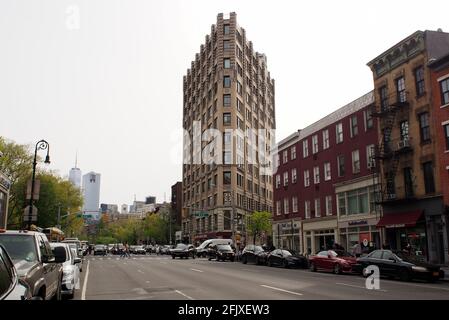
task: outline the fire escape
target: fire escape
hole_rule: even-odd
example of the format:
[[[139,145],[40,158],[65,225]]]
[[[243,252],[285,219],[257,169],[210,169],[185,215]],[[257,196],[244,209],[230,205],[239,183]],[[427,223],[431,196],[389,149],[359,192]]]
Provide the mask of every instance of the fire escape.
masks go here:
[[[381,204],[398,200],[396,191],[395,180],[400,162],[403,156],[412,152],[411,139],[408,133],[408,121],[407,127],[401,128],[397,118],[398,113],[406,111],[410,104],[408,100],[408,92],[404,91],[400,92],[395,92],[394,95],[382,98],[375,105],[371,116],[378,117],[381,131],[381,140],[375,147],[374,153],[373,176],[379,183],[376,185],[375,194],[375,203]],[[393,128],[399,128],[399,139],[392,139]]]

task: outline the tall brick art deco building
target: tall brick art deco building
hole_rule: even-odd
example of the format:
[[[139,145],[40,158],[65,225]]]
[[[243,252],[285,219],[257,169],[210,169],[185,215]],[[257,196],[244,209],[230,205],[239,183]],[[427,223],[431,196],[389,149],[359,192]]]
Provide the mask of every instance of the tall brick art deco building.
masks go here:
[[[275,129],[275,84],[267,69],[267,60],[265,55],[255,51],[251,42],[247,39],[245,30],[238,25],[235,13],[231,13],[229,18],[224,18],[223,14],[218,14],[217,21],[211,28],[211,33],[207,36],[183,80],[183,126],[185,133],[183,175],[183,233],[184,241],[197,242],[208,238],[233,237],[237,244],[245,242],[247,216],[257,210],[272,211],[272,177],[261,173],[261,164],[259,160],[260,147],[264,139],[269,146],[275,138],[269,130],[263,134],[257,133],[251,137],[246,134],[250,129]],[[215,137],[204,133],[206,129],[217,129],[219,133]],[[190,141],[200,138],[200,147],[195,148],[195,144]],[[206,162],[204,158],[214,158],[214,162]],[[268,157],[271,148],[266,147]]]

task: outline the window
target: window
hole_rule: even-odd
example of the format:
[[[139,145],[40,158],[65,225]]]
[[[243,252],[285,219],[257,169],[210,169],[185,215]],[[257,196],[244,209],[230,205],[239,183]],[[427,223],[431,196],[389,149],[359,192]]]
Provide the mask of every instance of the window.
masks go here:
[[[312,136],[312,150],[313,154],[317,153],[318,151],[318,137],[319,136],[316,135]]]
[[[325,200],[326,208],[326,215],[328,216],[332,215],[332,195],[328,195],[330,196],[326,196]]]
[[[223,67],[226,69],[230,69],[231,67],[231,59],[229,58],[224,58],[223,63]]]
[[[241,113],[242,114],[243,103],[237,98],[236,99],[237,111]]]
[[[387,86],[382,86],[379,90],[380,101],[381,105],[381,110],[384,111],[388,109],[388,95]]]
[[[244,131],[244,121],[237,116],[237,128],[243,131]]]
[[[291,160],[297,159],[296,158],[296,146],[292,146],[291,149]]]
[[[281,203],[280,201],[276,201],[276,213],[277,215],[281,215]]]
[[[352,153],[352,168],[353,174],[356,174],[360,172],[360,163],[359,150],[354,150]]]
[[[229,49],[231,48],[231,44],[230,40],[224,40],[223,43],[223,48],[224,50]]]
[[[283,173],[283,185],[286,186],[288,185],[288,171],[287,171]]]
[[[357,116],[355,115],[350,118],[350,133],[351,137],[358,135],[358,127]]]
[[[224,171],[223,174],[223,184],[227,185],[231,184],[231,172],[227,171]]]
[[[284,164],[288,162],[288,153],[286,149],[284,152],[283,150],[283,162]]]
[[[238,186],[243,188],[244,186],[244,179],[242,175],[237,173],[237,184]]]
[[[433,171],[433,167],[432,162],[425,162],[427,163],[423,163],[424,178],[425,190],[426,194],[434,193],[435,191],[434,176]]]
[[[414,70],[415,78],[416,91],[416,95],[419,96],[423,95],[425,92],[424,73],[424,69],[422,65]]]
[[[323,149],[328,149],[330,145],[329,144],[329,131],[327,129],[322,132],[323,138]]]
[[[230,33],[230,25],[227,24],[223,26],[223,31],[224,35],[229,35]]]
[[[375,147],[372,143],[372,145],[368,145],[366,148],[367,160],[367,168],[369,169],[375,167],[375,157],[374,159],[375,153]]]
[[[223,163],[227,165],[232,164],[231,153],[230,151],[226,151],[224,152],[223,153]]]
[[[276,175],[276,188],[279,188],[280,186],[280,175],[278,175],[280,174]]]
[[[224,113],[223,116],[223,125],[231,125],[231,113]]]
[[[278,154],[275,155],[276,166],[279,167],[280,165],[280,155]]]
[[[339,177],[343,177],[345,174],[345,160],[344,155],[339,155],[337,158],[338,171],[338,175]]]
[[[227,94],[223,95],[223,106],[226,107],[230,107],[231,105],[231,96],[230,94]]]
[[[441,105],[444,105],[449,104],[449,78],[443,79],[445,80],[440,81],[441,100]]]
[[[429,114],[428,112],[424,112],[419,115],[420,128],[421,138],[421,142],[423,143],[430,142],[431,139],[430,134]]]
[[[292,178],[292,183],[296,183],[297,181],[297,169],[295,168],[293,168],[291,172]]]
[[[230,145],[231,143],[232,135],[231,137],[231,132],[224,132],[223,135],[224,144],[226,145]]]
[[[342,143],[343,141],[343,125],[342,123],[338,123],[336,126],[336,143]]]
[[[340,193],[338,195],[338,209],[340,215],[365,214],[371,212],[375,209],[370,205],[374,200],[374,189],[371,187],[367,187]]]
[[[242,86],[240,82],[238,80],[237,83],[237,91],[239,95],[242,95]]]
[[[400,131],[401,141],[408,141],[409,139],[409,125],[408,121],[402,121],[400,124]]]
[[[405,102],[406,100],[405,84],[405,80],[404,77],[399,77],[401,78],[396,79],[396,83],[397,99],[398,102]]]
[[[369,129],[373,128],[373,123],[372,110],[370,109],[368,109],[364,111],[364,115],[365,131],[367,131]]]
[[[311,215],[310,201],[305,201],[305,217],[306,219],[310,219]]]
[[[324,180],[327,181],[331,180],[331,166],[329,162],[328,162],[324,164],[324,173],[325,177]]]
[[[308,140],[304,140],[303,143],[303,158],[309,157],[308,156]]]
[[[10,273],[10,269],[11,267],[7,261],[3,259],[3,258],[0,254],[0,296],[2,296],[8,292],[11,288],[13,285],[13,274]],[[3,249],[0,249],[2,251],[3,253]]]
[[[295,197],[292,197],[292,211],[293,213],[297,213],[298,211],[298,199],[295,195]]]
[[[230,88],[231,86],[231,80],[230,76],[224,76],[223,81],[223,87],[226,88]]]
[[[314,202],[315,202],[315,217],[320,217],[321,215],[320,200],[319,198],[316,198]]]
[[[449,124],[447,124],[443,126],[445,141],[446,146],[446,150],[449,150]]]
[[[309,170],[305,170],[304,173],[304,186],[306,187],[310,186],[310,174]]]
[[[413,168],[407,167],[405,168],[404,169],[404,178],[405,196],[406,198],[410,198],[414,196],[413,184],[412,169]]]
[[[320,176],[319,167],[317,166],[315,166],[313,170],[314,174],[314,182],[315,184],[319,184],[320,182]]]
[[[289,203],[288,198],[284,198],[284,214],[288,214],[289,212]]]

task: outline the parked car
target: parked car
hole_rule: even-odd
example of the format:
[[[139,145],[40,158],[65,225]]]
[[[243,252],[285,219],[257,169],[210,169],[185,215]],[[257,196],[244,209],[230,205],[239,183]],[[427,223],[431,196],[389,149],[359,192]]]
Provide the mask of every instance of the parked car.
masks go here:
[[[84,264],[84,260],[85,254],[80,254],[81,251],[79,249],[78,251],[78,247],[76,243],[74,243],[68,242],[70,243],[66,243],[69,247],[73,256],[79,258],[76,263],[78,267],[80,272],[82,272],[82,269]],[[65,242],[60,242],[63,243]],[[87,255],[87,252],[86,253]]]
[[[146,245],[145,248],[146,252],[150,254],[154,252],[155,252],[155,250],[154,246],[150,244],[151,245]]]
[[[225,244],[232,245],[233,243],[234,242],[230,239],[209,239],[202,242],[200,246],[196,247],[196,255],[199,257],[206,257],[208,254],[208,248],[210,245]]]
[[[65,250],[66,254],[66,260],[63,264],[62,294],[71,299],[74,297],[76,285],[78,284],[79,280],[79,271],[80,273],[79,265],[81,262],[81,258],[78,257],[73,249],[71,249],[69,245],[65,243],[53,243],[55,242],[49,244],[54,252],[57,248],[61,248]]]
[[[168,254],[166,255],[170,254],[170,252],[171,246],[169,245],[164,245],[160,247],[160,251],[159,254]]]
[[[145,255],[146,253],[146,251],[143,245],[138,245],[140,246],[135,246],[133,252],[135,254],[140,254]]]
[[[253,245],[247,245],[243,250],[241,256],[241,260],[243,264],[250,263],[254,263],[258,265],[261,264],[266,264],[266,261],[268,254],[261,246]]]
[[[309,257],[309,264],[310,270],[314,272],[318,270],[322,270],[331,271],[336,274],[340,274],[344,272],[353,272],[353,267],[356,263],[356,258],[351,254],[343,250],[326,250],[318,252],[316,255]]]
[[[176,257],[182,258],[186,258],[193,257],[191,258],[195,259],[195,247],[192,245],[187,245],[182,243],[178,243],[175,248],[170,250],[170,253],[173,259],[177,258]]]
[[[217,244],[215,245],[210,245],[208,248],[208,260],[212,260],[214,258],[218,261],[222,260],[223,261],[229,260],[233,262],[235,259],[235,253],[231,246],[228,244]]]
[[[51,249],[50,244],[45,234],[35,231],[26,231],[0,230],[0,243],[6,249],[14,264],[20,279],[24,280],[30,287],[30,292],[33,297],[39,297],[44,300],[53,299],[60,300],[61,296],[63,273],[63,269],[62,264],[66,259],[65,251],[56,251],[54,254]]]
[[[106,251],[106,246],[104,245],[95,245],[94,250],[94,255],[103,255],[103,256],[107,254]]]
[[[78,256],[81,257],[84,255],[84,251],[82,248],[81,240],[80,242],[78,239],[79,238],[67,238],[64,240],[60,242],[65,243],[67,243],[73,245],[71,246],[76,245],[76,249],[78,253]]]
[[[19,278],[17,271],[14,265],[5,248],[0,244],[0,300],[31,300],[32,296],[30,288],[28,284],[23,280]]]
[[[433,282],[445,277],[444,276],[444,271],[437,265],[426,262],[423,257],[401,252],[394,252],[390,250],[375,250],[368,255],[357,259],[357,263],[355,267],[355,271],[367,277],[370,274],[365,270],[368,266],[373,265],[378,267],[380,272],[380,276],[385,276],[391,278],[398,278],[403,281],[409,281],[413,279],[419,279]]]
[[[266,259],[267,261],[267,265],[271,267],[272,266],[281,266],[287,268],[293,267],[296,268],[307,268],[308,264],[306,257],[295,253],[288,250],[279,249],[275,249],[269,253]]]

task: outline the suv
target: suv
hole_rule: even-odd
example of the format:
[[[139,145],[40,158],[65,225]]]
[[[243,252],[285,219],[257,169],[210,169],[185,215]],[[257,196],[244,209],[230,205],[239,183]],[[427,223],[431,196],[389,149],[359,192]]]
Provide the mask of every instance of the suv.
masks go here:
[[[63,275],[63,268],[62,264],[66,259],[65,251],[57,250],[53,253],[47,238],[45,234],[39,232],[29,231],[10,231],[0,230],[0,244],[5,247],[17,270],[20,279],[25,281],[30,287],[32,297],[39,297],[45,300],[53,298],[59,300],[61,299],[61,291]]]

